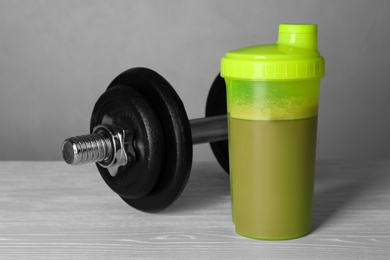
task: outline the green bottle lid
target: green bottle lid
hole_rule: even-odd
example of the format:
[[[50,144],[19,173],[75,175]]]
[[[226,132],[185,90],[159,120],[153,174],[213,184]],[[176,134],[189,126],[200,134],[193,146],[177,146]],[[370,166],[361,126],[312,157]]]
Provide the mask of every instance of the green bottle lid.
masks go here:
[[[323,77],[325,73],[325,63],[324,59],[317,50],[317,25],[307,24],[281,24],[279,27],[279,34],[278,41],[274,44],[270,44],[254,46],[239,49],[228,52],[222,59],[221,64],[221,76],[225,78],[241,80],[288,80]]]

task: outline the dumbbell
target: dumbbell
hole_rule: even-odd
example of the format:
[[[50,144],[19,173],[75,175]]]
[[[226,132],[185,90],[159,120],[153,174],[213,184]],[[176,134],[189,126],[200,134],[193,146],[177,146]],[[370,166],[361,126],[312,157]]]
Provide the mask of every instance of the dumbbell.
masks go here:
[[[94,162],[107,185],[132,207],[145,212],[155,212],[163,210],[169,206],[180,196],[188,181],[192,164],[193,144],[210,142],[212,150],[222,168],[228,173],[229,167],[227,135],[227,124],[226,89],[224,80],[218,75],[212,85],[207,98],[205,118],[189,120],[181,100],[175,90],[163,77],[153,70],[145,68],[132,68],[118,75],[110,84],[107,89],[98,99],[93,109],[90,124],[90,134],[68,138],[62,143],[62,152],[63,158],[68,164],[75,165]]]

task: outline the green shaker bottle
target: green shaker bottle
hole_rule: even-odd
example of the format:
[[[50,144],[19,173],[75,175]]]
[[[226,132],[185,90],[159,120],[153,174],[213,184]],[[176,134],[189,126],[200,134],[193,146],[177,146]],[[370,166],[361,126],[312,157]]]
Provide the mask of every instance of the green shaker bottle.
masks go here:
[[[317,49],[317,26],[308,24],[280,24],[277,43],[243,48],[226,53],[221,62],[221,75],[225,80],[227,89],[230,170],[233,220],[237,234],[256,239],[277,240],[297,238],[308,234],[311,229],[315,163],[318,107],[320,83],[320,78],[324,76],[325,64]]]

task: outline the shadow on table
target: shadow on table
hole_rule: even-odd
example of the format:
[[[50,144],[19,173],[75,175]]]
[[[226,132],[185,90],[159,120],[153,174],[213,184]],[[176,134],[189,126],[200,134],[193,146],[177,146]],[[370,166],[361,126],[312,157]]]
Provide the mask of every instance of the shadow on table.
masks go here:
[[[315,182],[314,198],[313,219],[313,232],[324,226],[344,210],[349,207],[365,207],[367,202],[364,194],[373,186],[380,188],[383,183],[390,181],[386,171],[382,170],[380,164],[373,162],[360,162],[352,161],[349,163],[345,161],[335,162],[330,163],[326,161],[317,163]],[[195,168],[191,171],[191,176],[183,193],[175,203],[161,213],[164,214],[173,214],[189,212],[193,212],[206,209],[211,210],[229,210],[219,208],[220,205],[227,205],[225,201],[230,201],[230,197],[229,176],[219,167],[209,163],[197,164]]]
[[[361,199],[364,194],[372,185],[380,183],[384,176],[376,173],[370,164],[366,162],[345,164],[345,162],[338,164],[317,163],[315,182],[313,218],[313,232],[334,218],[345,208],[364,204],[365,202]]]
[[[217,163],[206,162],[204,163],[197,163],[193,168],[188,182],[181,196],[168,208],[161,213],[168,214],[190,211],[194,212],[200,210],[208,209],[212,210],[219,205],[224,204],[228,199],[230,202],[230,193],[229,176]]]

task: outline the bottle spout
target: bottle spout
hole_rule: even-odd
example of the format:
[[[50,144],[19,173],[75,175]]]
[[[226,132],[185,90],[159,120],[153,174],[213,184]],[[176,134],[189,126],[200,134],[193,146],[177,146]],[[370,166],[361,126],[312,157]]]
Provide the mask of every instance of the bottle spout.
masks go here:
[[[279,28],[279,32],[277,44],[289,46],[294,47],[303,48],[315,51],[317,51],[317,25],[313,24],[280,24]]]

